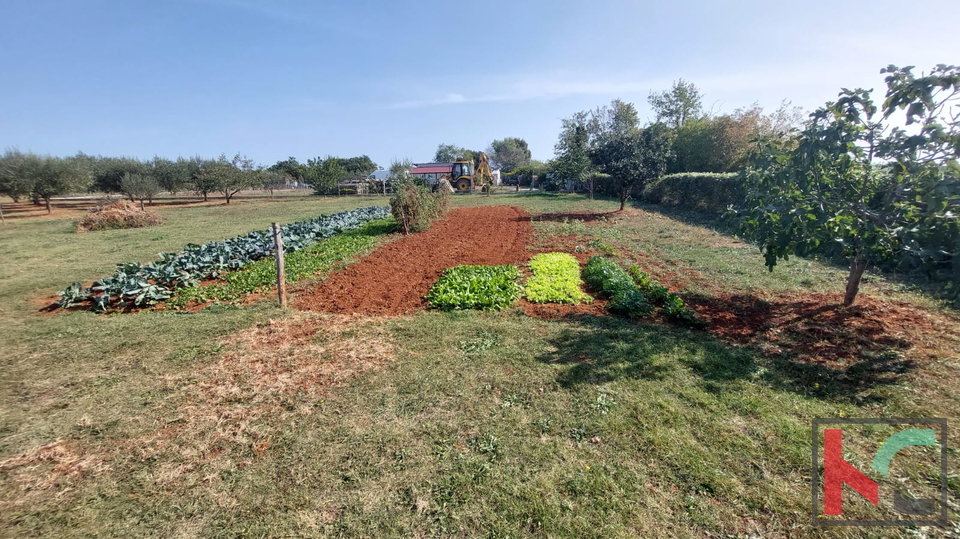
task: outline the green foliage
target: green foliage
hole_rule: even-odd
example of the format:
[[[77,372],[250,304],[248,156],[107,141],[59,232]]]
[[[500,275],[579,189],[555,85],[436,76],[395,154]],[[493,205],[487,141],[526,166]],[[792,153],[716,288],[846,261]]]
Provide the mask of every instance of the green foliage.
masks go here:
[[[442,163],[446,163],[463,160],[473,162],[476,152],[451,144],[444,144],[439,144],[434,157],[434,161]]]
[[[322,195],[328,194],[335,189],[338,184],[347,175],[347,171],[343,166],[338,158],[328,156],[325,158],[309,159],[303,174],[304,181],[311,185],[316,193]]]
[[[270,191],[272,196],[274,190],[284,188],[291,177],[286,171],[273,169],[263,169],[258,172],[259,176],[259,185],[264,189]]]
[[[93,188],[100,192],[113,193],[122,193],[122,180],[128,174],[143,174],[148,172],[148,166],[140,160],[126,157],[99,157],[94,160],[92,173],[93,179]]]
[[[674,129],[684,126],[688,121],[697,119],[702,116],[701,93],[697,87],[692,83],[680,79],[674,82],[670,90],[657,93],[650,93],[648,101],[656,116],[658,122],[662,122]]]
[[[439,218],[446,212],[449,201],[449,193],[442,189],[435,192],[431,191],[425,187],[408,180],[399,182],[396,193],[390,200],[392,214],[400,225],[405,234],[427,230],[433,221]]]
[[[28,194],[37,200],[44,200],[49,214],[51,209],[50,202],[51,197],[87,190],[91,184],[92,174],[88,157],[80,153],[74,157],[63,158],[8,151],[0,164],[0,189],[12,197],[18,197]]]
[[[745,183],[739,174],[691,173],[667,174],[648,186],[643,190],[643,199],[649,202],[689,210],[720,214],[726,212],[731,205],[735,206],[741,203],[746,197]]]
[[[669,292],[668,288],[652,278],[635,265],[631,265],[627,270],[639,290],[648,302],[660,308],[663,315],[669,320],[690,326],[699,327],[703,325],[702,321],[697,318],[695,312],[687,307],[684,301],[679,295]]]
[[[577,259],[568,253],[542,253],[534,256],[530,262],[530,268],[533,275],[527,280],[524,289],[525,297],[530,301],[536,303],[554,303],[577,304],[593,301],[591,297],[580,289],[583,282],[580,276],[580,268]]]
[[[593,169],[593,165],[589,153],[589,137],[587,129],[587,114],[583,112],[575,114],[571,119],[562,119],[562,127],[559,139],[555,146],[555,152],[557,156],[553,163],[553,174],[559,182],[566,183],[567,181],[582,182],[587,180]]]
[[[628,269],[629,274],[640,291],[647,299],[651,303],[657,306],[662,306],[671,295],[668,288],[652,278],[635,265],[631,265]]]
[[[283,173],[292,178],[298,181],[302,181],[305,168],[305,166],[298,161],[296,157],[291,156],[284,160],[279,161],[270,167],[269,170]]]
[[[521,288],[519,284],[520,272],[516,267],[508,265],[495,266],[475,265],[461,265],[444,271],[437,283],[433,286],[425,298],[431,307],[445,311],[467,309],[498,310],[510,306],[521,296]]]
[[[302,250],[285,254],[285,277],[287,283],[295,283],[305,278],[329,271],[338,264],[373,247],[377,241],[377,237],[393,226],[392,220],[379,219],[370,222],[355,230],[348,231],[321,241]],[[185,306],[192,301],[199,303],[210,301],[235,302],[243,300],[248,294],[264,292],[273,288],[277,284],[276,257],[270,256],[251,263],[238,270],[226,272],[221,276],[223,283],[210,286],[198,286],[185,288],[178,291],[176,298],[166,303],[177,308]]]
[[[85,300],[87,295],[79,282],[71,283],[66,289],[56,292],[59,297],[56,303],[60,308],[68,308]]]
[[[139,200],[142,209],[144,200],[151,200],[160,192],[161,187],[155,178],[147,175],[126,173],[121,182],[121,191],[132,199]]]
[[[607,308],[614,312],[633,317],[642,317],[651,314],[654,308],[646,299],[628,274],[617,264],[601,256],[597,255],[590,258],[583,271],[583,279],[602,297],[611,298]]]
[[[144,265],[133,263],[119,264],[114,275],[94,282],[92,287],[84,291],[95,310],[105,310],[115,302],[120,306],[128,306],[132,300],[137,306],[170,298],[174,289],[195,286],[200,280],[217,277],[229,271],[238,269],[249,263],[268,257],[273,251],[272,234],[268,231],[256,231],[245,235],[218,242],[209,242],[203,245],[188,245],[181,253],[161,253],[159,261]],[[322,239],[359,227],[372,220],[386,217],[387,208],[373,206],[291,224],[280,227],[286,252],[294,253],[312,245]],[[261,264],[251,276],[237,277],[238,287],[254,287],[265,278],[267,271]]]
[[[939,65],[930,75],[916,78],[909,68],[886,67],[888,89],[880,118],[875,118],[878,110],[868,90],[842,90],[839,99],[817,110],[792,149],[775,140],[763,141],[747,175],[749,199],[739,213],[742,233],[759,244],[771,272],[778,260],[821,252],[834,244],[851,265],[844,305],[853,304],[866,265],[887,262],[904,251],[932,264],[951,260],[960,237],[960,182],[956,173],[960,131],[960,118],[950,114],[960,97],[960,67]],[[893,114],[905,108],[907,128],[896,127],[888,121]]]
[[[15,202],[19,202],[21,198],[29,195],[32,190],[33,184],[26,171],[25,166],[28,161],[28,155],[16,150],[7,149],[0,158],[0,194],[4,194],[12,198]]]
[[[619,290],[614,293],[608,305],[608,309],[612,312],[631,317],[642,317],[650,315],[653,312],[654,308],[646,299],[640,291],[634,287],[628,287]]]
[[[519,168],[529,163],[532,155],[527,143],[523,138],[511,137],[507,137],[500,140],[495,140],[491,143],[490,158],[503,172],[508,173],[513,172]]]
[[[564,182],[569,179],[586,181],[593,169],[606,175],[611,188],[619,198],[622,210],[627,199],[635,192],[641,191],[646,183],[665,173],[667,160],[670,154],[670,133],[661,123],[645,128],[639,128],[639,119],[635,105],[614,99],[609,106],[575,114],[571,119],[565,121],[556,149],[558,154],[557,170],[554,176],[554,182]],[[591,167],[587,167],[582,155],[585,135]]]

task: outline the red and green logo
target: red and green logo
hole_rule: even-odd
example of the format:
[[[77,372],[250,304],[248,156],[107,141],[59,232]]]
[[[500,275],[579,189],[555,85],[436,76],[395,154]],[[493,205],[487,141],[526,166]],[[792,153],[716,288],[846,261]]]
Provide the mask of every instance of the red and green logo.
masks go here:
[[[946,526],[947,520],[947,421],[941,418],[931,419],[817,418],[813,420],[812,437],[812,512],[814,526]],[[869,442],[870,436],[880,436],[873,456],[854,453],[860,460],[869,459],[871,464],[863,471],[845,458],[844,432],[856,434],[859,440]],[[900,471],[914,466],[923,471],[922,489],[927,497],[920,497],[905,485],[908,479],[891,476],[891,465],[896,462]],[[844,508],[845,493],[857,494],[875,507],[879,511],[850,515],[851,511]],[[925,451],[904,451],[910,448],[930,448]],[[939,462],[928,462],[926,468],[920,468],[931,459]],[[820,448],[822,442],[822,462]],[[863,450],[861,444],[856,449]],[[850,488],[845,492],[844,485]]]

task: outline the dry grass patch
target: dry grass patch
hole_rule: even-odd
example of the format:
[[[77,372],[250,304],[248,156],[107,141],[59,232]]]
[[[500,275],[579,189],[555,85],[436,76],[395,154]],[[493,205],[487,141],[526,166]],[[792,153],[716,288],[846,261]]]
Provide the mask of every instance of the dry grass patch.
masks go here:
[[[39,501],[36,496],[61,500],[79,488],[84,478],[111,472],[108,480],[121,480],[125,474],[154,462],[146,478],[149,492],[179,495],[204,492],[221,508],[236,507],[239,502],[222,483],[222,474],[250,465],[271,451],[278,429],[287,429],[300,418],[315,413],[333,388],[391,361],[395,351],[387,330],[378,319],[315,313],[296,313],[288,318],[270,320],[219,340],[220,351],[214,362],[162,378],[166,394],[149,404],[153,413],[128,417],[127,422],[146,426],[144,434],[117,440],[82,436],[77,440],[59,440],[0,462],[0,473],[17,486],[17,494],[0,502],[0,509],[7,510]],[[80,431],[98,429],[88,422],[76,425]]]

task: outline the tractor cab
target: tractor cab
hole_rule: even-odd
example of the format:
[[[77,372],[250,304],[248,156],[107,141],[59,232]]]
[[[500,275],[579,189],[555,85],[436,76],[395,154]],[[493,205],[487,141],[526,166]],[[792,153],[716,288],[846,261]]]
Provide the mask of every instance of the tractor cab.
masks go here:
[[[454,188],[461,192],[465,192],[470,191],[472,187],[474,171],[472,161],[457,161],[453,163],[451,173],[451,183]]]

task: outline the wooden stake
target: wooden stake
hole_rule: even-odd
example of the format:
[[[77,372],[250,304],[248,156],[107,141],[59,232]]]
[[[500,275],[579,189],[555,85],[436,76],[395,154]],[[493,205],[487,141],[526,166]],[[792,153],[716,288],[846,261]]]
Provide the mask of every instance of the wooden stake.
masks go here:
[[[281,307],[287,307],[287,302],[285,282],[284,256],[282,236],[279,223],[273,222],[272,227],[273,235],[275,246],[277,273],[278,296]]]

